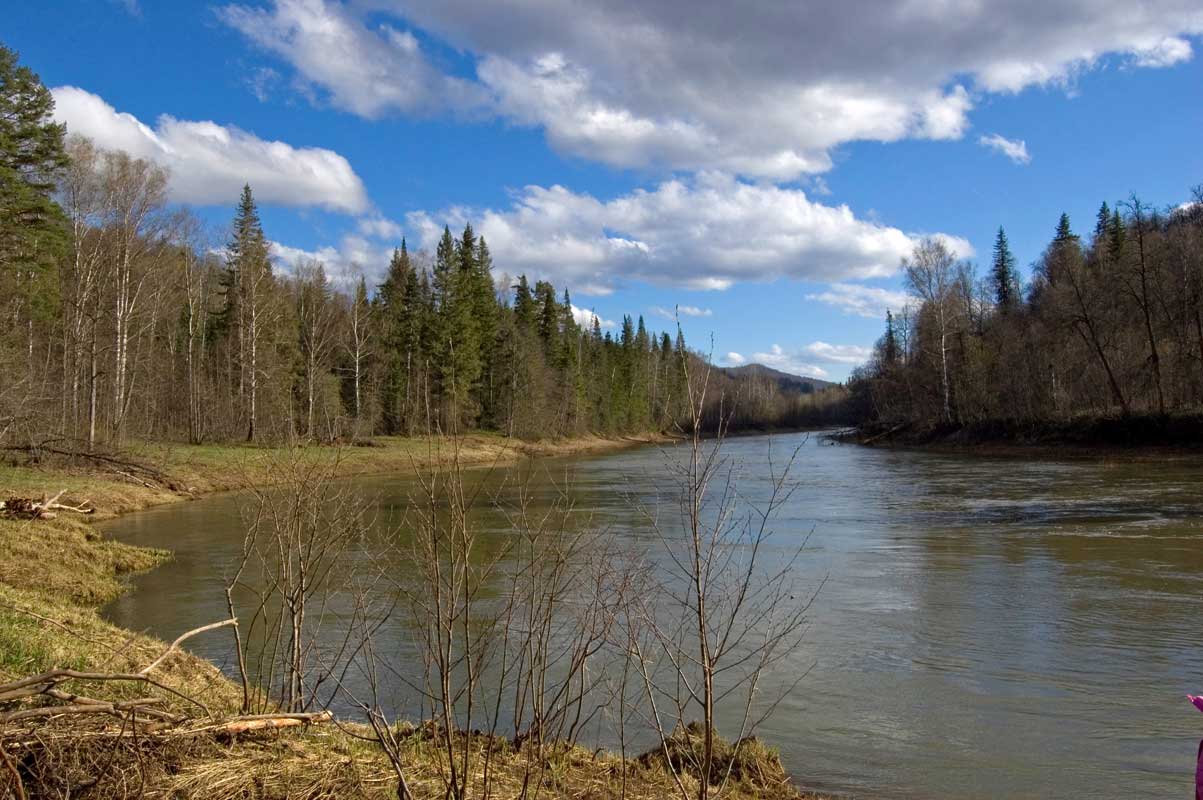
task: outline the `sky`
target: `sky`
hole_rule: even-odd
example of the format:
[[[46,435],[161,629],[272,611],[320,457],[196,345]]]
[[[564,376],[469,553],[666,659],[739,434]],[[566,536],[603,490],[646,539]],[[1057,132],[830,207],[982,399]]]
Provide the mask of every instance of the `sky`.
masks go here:
[[[1101,201],[1114,205],[1135,194],[1151,206],[1177,206],[1203,178],[1203,6],[1196,0],[875,0],[858,3],[686,0],[244,0],[211,3],[146,0],[39,0],[8,16],[0,40],[42,77],[70,131],[169,167],[171,199],[197,211],[220,247],[243,183],[251,183],[281,270],[313,256],[343,280],[362,272],[374,284],[403,235],[411,250],[431,250],[444,225],[471,225],[488,240],[499,284],[522,274],[568,289],[583,318],[592,311],[610,326],[627,313],[662,331],[680,322],[688,342],[724,365],[759,362],[794,373],[843,381],[883,331],[885,311],[906,304],[900,264],[919,237],[933,234],[985,270],[997,229],[1003,225],[1024,273],[1041,254],[1063,210],[1085,234]]]

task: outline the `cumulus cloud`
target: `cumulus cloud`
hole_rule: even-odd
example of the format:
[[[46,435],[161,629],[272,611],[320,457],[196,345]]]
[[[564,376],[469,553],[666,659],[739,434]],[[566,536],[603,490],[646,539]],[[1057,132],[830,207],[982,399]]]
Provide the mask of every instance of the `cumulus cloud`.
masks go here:
[[[729,366],[740,366],[746,363],[747,361],[746,357],[739,353],[733,351],[727,353],[725,359]]]
[[[487,104],[487,92],[477,84],[445,74],[429,61],[414,33],[385,23],[369,28],[340,3],[323,0],[279,0],[270,8],[231,5],[217,9],[218,18],[264,49],[290,62],[306,88],[320,88],[334,106],[367,118],[376,118],[390,112],[426,112],[450,108],[464,108]]]
[[[1008,139],[998,134],[979,136],[978,144],[1002,154],[1015,163],[1025,165],[1030,163],[1031,159],[1024,140],[1016,140]]]
[[[912,299],[907,293],[882,288],[841,282],[832,284],[828,289],[822,292],[807,294],[806,299],[821,302],[835,307],[847,314],[871,318],[884,318],[888,310],[897,311],[912,303]]]
[[[589,309],[580,308],[573,304],[570,304],[571,313],[577,325],[585,329],[589,329],[593,327],[595,319],[601,328],[615,328],[617,324],[615,321],[602,318],[593,311]]]
[[[816,341],[805,346],[802,351],[808,356],[823,363],[850,365],[858,365],[865,362],[872,354],[871,348],[857,345],[835,345],[820,341]]]
[[[503,210],[455,207],[438,212],[410,213],[407,226],[427,249],[433,249],[446,224],[459,229],[468,221],[486,238],[498,268],[510,273],[549,278],[579,294],[606,294],[625,278],[693,289],[723,290],[737,281],[761,281],[785,277],[825,282],[888,276],[897,271],[901,258],[912,251],[914,236],[895,228],[857,218],[847,206],[828,206],[811,201],[802,190],[742,182],[729,175],[710,172],[689,179],[666,181],[651,189],[640,189],[607,201],[560,186],[528,186],[517,193],[511,206]],[[973,252],[964,240],[945,237],[960,254]]]
[[[370,287],[382,282],[392,251],[392,247],[382,247],[354,234],[348,234],[342,238],[338,247],[327,245],[311,250],[291,246],[278,242],[271,242],[272,257],[277,267],[294,275],[299,264],[312,261],[321,261],[332,283],[341,289],[348,290],[363,276]]]
[[[403,233],[401,225],[394,220],[375,214],[360,219],[357,225],[358,233],[369,237],[386,240],[399,240]]]
[[[303,83],[326,93],[333,104],[366,117],[447,108],[493,115],[542,129],[555,148],[618,166],[660,165],[675,170],[719,169],[747,176],[788,179],[830,168],[832,148],[857,140],[946,139],[963,136],[976,95],[1067,83],[1112,55],[1131,67],[1166,67],[1192,58],[1191,36],[1203,33],[1203,9],[1196,0],[1056,0],[948,5],[947,0],[896,0],[876,5],[870,15],[857,5],[746,0],[735,15],[722,3],[567,0],[533,3],[518,0],[364,0],[348,6],[333,0],[274,0],[271,9],[226,6],[219,18],[292,66]],[[475,74],[445,68],[430,51],[432,39],[463,55]]]
[[[170,172],[170,193],[173,200],[201,205],[235,203],[244,184],[251,183],[260,202],[295,206],[314,206],[355,214],[366,210],[369,204],[363,183],[344,157],[328,149],[297,147],[278,141],[266,141],[240,129],[207,121],[185,121],[163,114],[152,129],[131,114],[120,112],[96,95],[71,85],[53,88],[56,121],[67,123],[69,133],[83,134],[105,149],[119,149],[169,168]]]
[[[688,317],[710,317],[714,313],[709,309],[704,309],[696,306],[682,305],[678,305],[673,309],[657,306],[650,307],[650,311],[654,314],[665,319],[674,320],[678,318],[677,315]]]

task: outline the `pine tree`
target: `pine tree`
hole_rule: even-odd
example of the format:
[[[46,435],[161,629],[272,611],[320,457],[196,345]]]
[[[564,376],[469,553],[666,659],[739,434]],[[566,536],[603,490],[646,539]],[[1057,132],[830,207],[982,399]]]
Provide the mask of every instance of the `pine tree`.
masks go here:
[[[1004,229],[1000,225],[995,242],[991,275],[994,286],[997,307],[1004,313],[1008,313],[1015,307],[1018,298],[1015,290],[1016,280],[1015,259],[1009,248]]]

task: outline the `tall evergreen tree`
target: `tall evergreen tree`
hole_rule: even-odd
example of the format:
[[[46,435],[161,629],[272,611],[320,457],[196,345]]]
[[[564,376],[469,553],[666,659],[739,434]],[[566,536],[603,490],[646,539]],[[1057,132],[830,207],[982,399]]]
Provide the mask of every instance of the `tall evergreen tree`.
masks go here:
[[[237,362],[238,392],[243,401],[243,413],[247,428],[247,441],[255,441],[257,434],[260,391],[270,354],[265,346],[275,337],[273,329],[279,318],[274,277],[271,266],[269,244],[263,231],[250,184],[244,186],[232,227],[233,233],[227,248],[227,266],[223,281],[225,304],[222,314],[224,328],[233,335]]]
[[[69,162],[64,147],[65,125],[53,123],[54,98],[33,71],[19,64],[17,53],[0,45],[0,308],[7,302],[16,303],[17,318],[32,326],[34,319],[49,319],[53,313],[56,282],[52,278],[58,260],[67,247],[66,220],[62,210],[51,196],[57,177]]]
[[[479,355],[468,278],[472,271],[460,269],[462,252],[446,226],[437,248],[433,278],[434,301],[437,315],[434,324],[437,338],[431,349],[438,377],[437,386],[444,413],[444,424],[457,427],[462,422],[472,424],[475,419],[474,393],[480,373]],[[470,251],[467,257],[475,259]]]
[[[382,361],[383,373],[380,386],[382,418],[385,432],[389,434],[408,432],[409,426],[408,416],[416,341],[422,332],[414,324],[418,315],[417,278],[408,253],[407,244],[404,238],[399,249],[395,249],[390,260],[385,280],[378,288],[376,300],[380,308],[377,317],[384,349]]]
[[[1010,250],[1004,229],[1000,226],[994,247],[991,276],[994,287],[995,299],[998,308],[1005,313],[1013,309],[1017,302],[1015,258]]]
[[[887,310],[886,331],[884,335],[881,349],[883,366],[887,368],[892,368],[898,365],[899,357],[899,346],[893,317],[891,311]]]
[[[1112,221],[1112,215],[1108,204],[1104,201],[1096,215],[1096,222],[1092,247],[1097,250],[1105,248],[1110,233]]]

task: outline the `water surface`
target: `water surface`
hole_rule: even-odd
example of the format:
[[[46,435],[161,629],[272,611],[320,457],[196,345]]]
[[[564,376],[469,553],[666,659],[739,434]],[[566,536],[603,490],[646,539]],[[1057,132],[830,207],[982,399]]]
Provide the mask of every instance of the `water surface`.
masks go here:
[[[759,733],[781,749],[787,768],[805,785],[882,798],[1159,798],[1188,795],[1203,719],[1182,697],[1203,690],[1203,475],[1194,463],[1124,463],[1032,461],[830,446],[810,437],[793,472],[799,486],[777,519],[777,541],[787,547],[811,537],[799,567],[808,586],[826,578],[803,646],[775,681],[810,671]],[[242,545],[238,495],[224,495],[133,514],[106,525],[108,532],[124,541],[172,549],[176,560],[135,580],[135,589],[104,609],[113,622],[171,639],[186,629],[225,617],[223,582]],[[577,506],[640,549],[655,543],[630,502],[672,496],[662,451],[647,448],[602,456],[554,460],[545,470],[559,479],[570,475]],[[731,439],[727,452],[744,465],[742,488],[754,500],[767,490],[767,448],[780,456],[804,441],[801,435]],[[394,520],[414,488],[405,478],[355,480]],[[193,650],[229,667],[228,639],[222,636],[196,640]],[[540,497],[545,503],[554,489],[545,480]],[[492,519],[495,535],[505,535],[501,519]]]

